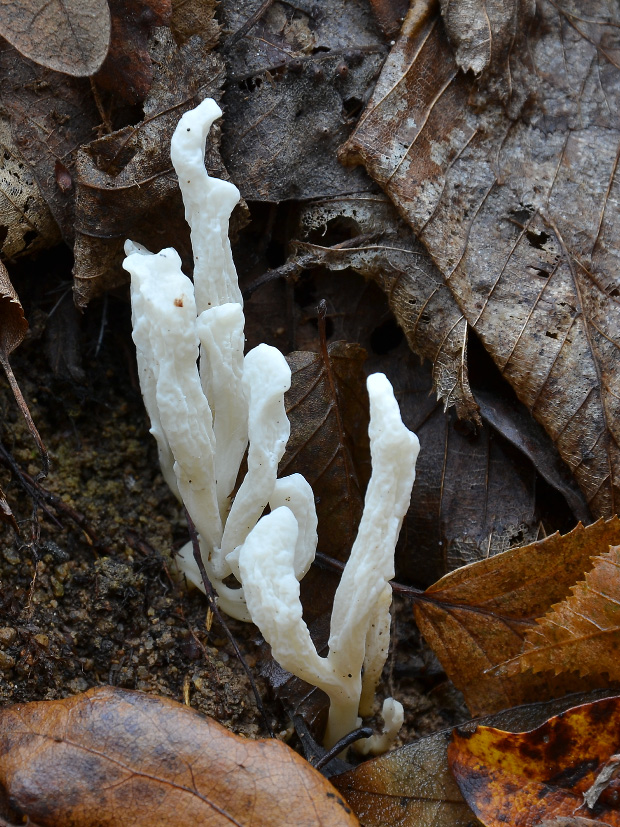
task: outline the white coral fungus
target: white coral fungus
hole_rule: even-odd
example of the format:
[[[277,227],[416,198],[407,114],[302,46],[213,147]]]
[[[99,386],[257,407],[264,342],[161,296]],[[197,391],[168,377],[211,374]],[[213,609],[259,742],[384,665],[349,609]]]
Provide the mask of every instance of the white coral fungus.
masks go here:
[[[263,343],[244,356],[244,314],[228,237],[228,221],[240,194],[234,184],[208,176],[204,163],[205,140],[211,126],[222,111],[210,98],[181,118],[170,147],[185,205],[194,251],[194,283],[182,273],[180,257],[173,248],[154,254],[128,240],[124,267],[130,272],[134,340],[136,345],[141,388],[166,481],[186,507],[199,532],[201,556],[222,610],[238,619],[254,621],[270,644],[275,659],[286,669],[326,692],[331,702],[325,743],[332,745],[357,726],[358,714],[371,715],[374,695],[388,652],[391,596],[389,581],[394,575],[394,549],[411,494],[419,445],[417,437],[403,425],[390,382],[382,373],[368,377],[372,471],[359,530],[334,599],[328,655],[319,657],[302,616],[298,585],[314,559],[317,542],[317,518],[311,485],[298,473],[277,480],[277,470],[291,432],[283,397],[291,382],[291,371],[280,351]],[[359,743],[362,751],[386,750],[403,721],[402,705],[390,698],[383,705],[385,732]],[[179,554],[178,565],[189,581],[205,590],[189,543]],[[232,493],[247,449],[247,472],[233,500]],[[223,582],[232,574],[239,583],[238,589]]]

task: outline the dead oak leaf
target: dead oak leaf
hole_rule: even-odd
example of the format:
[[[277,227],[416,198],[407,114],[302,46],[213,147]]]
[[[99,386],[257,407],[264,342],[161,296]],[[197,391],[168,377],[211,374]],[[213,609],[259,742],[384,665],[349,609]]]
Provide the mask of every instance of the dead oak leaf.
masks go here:
[[[109,47],[111,24],[107,0],[14,0],[2,5],[2,14],[0,18],[0,34],[25,56],[40,64],[56,71],[75,76],[90,76],[97,71],[105,59]]]
[[[527,634],[536,628],[536,620],[547,612],[553,604],[567,597],[570,589],[592,565],[591,558],[604,548],[617,544],[620,533],[620,520],[616,517],[606,522],[602,520],[585,528],[580,524],[566,536],[555,534],[545,539],[463,567],[445,576],[415,600],[414,607],[416,621],[427,642],[431,645],[451,680],[463,693],[472,714],[482,714],[526,702],[555,696],[579,689],[593,688],[597,680],[582,682],[573,674],[554,677],[551,663],[546,673],[535,674],[529,671],[506,675],[493,668],[520,654]]]
[[[511,92],[503,104],[494,91],[459,70],[441,18],[413,7],[358,126],[341,154],[348,163],[362,163],[389,195],[429,251],[467,321],[531,413],[543,425],[574,474],[595,516],[610,516],[618,510],[620,491],[620,326],[619,238],[617,197],[620,131],[615,113],[620,103],[620,51],[617,5],[609,0],[538,0],[535,20],[521,28],[509,55]]]
[[[571,588],[572,594],[536,622],[536,626],[526,633],[522,652],[500,669],[506,674],[513,674],[531,668],[534,672],[551,669],[557,673],[576,670],[581,674],[607,674],[612,681],[620,680],[620,662],[617,654],[620,649],[620,546],[612,546],[608,552],[594,558],[594,567],[586,574],[585,579]]]
[[[293,822],[300,827],[354,827],[358,822],[331,784],[286,745],[276,740],[252,741],[230,733],[219,724],[178,703],[141,692],[102,687],[68,699],[6,707],[0,711],[0,783],[13,811],[45,827],[90,825],[168,827],[179,823],[214,827],[274,827]]]
[[[549,720],[533,731],[512,733],[489,727],[479,727],[473,732],[455,730],[448,754],[450,766],[463,796],[478,818],[488,827],[499,827],[508,824],[526,827],[550,822],[567,825],[562,820],[577,816],[589,824],[602,822],[613,827],[620,825],[620,811],[618,807],[620,782],[614,778],[602,789],[591,809],[585,805],[584,798],[593,787],[616,751],[620,734],[620,698],[612,697],[575,707]]]

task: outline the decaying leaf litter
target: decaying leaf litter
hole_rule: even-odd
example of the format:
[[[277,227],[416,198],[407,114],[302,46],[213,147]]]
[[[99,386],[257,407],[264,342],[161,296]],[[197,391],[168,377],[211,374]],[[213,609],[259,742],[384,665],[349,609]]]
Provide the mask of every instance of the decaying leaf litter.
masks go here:
[[[132,26],[111,3],[111,45],[106,62],[62,75],[32,38],[1,45],[4,166],[1,184],[4,253],[31,327],[11,360],[53,463],[49,479],[37,480],[41,462],[8,393],[3,392],[2,488],[21,532],[2,541],[1,693],[7,702],[60,698],[103,683],[148,690],[183,701],[246,734],[259,735],[262,724],[247,682],[198,596],[186,594],[169,576],[170,553],[187,537],[183,519],[160,479],[137,388],[120,256],[127,235],[156,249],[173,244],[188,254],[188,237],[169,159],[164,151],[179,115],[208,94],[221,100],[225,111],[219,158],[217,135],[206,156],[210,173],[231,176],[246,199],[235,218],[235,258],[247,293],[248,345],[268,340],[292,356],[297,384],[291,391],[296,470],[306,462],[323,509],[321,554],[341,560],[367,478],[359,387],[363,371],[384,370],[398,390],[403,416],[423,442],[417,482],[397,557],[399,583],[421,589],[448,575],[422,595],[401,590],[388,692],[404,700],[409,722],[405,740],[466,719],[467,713],[442,670],[463,690],[471,711],[485,712],[537,698],[542,684],[556,695],[609,683],[601,664],[538,661],[539,677],[531,672],[535,619],[586,598],[601,561],[618,538],[590,539],[543,596],[521,603],[500,586],[501,572],[513,564],[493,555],[616,513],[615,309],[615,97],[618,85],[616,9],[604,4],[507,3],[485,18],[477,3],[445,4],[414,3],[398,36],[380,4],[267,4],[248,31],[241,27],[255,9],[198,2],[135,4]],[[289,726],[270,690],[292,709],[308,704],[306,691],[275,671],[246,628],[235,627],[276,732]],[[449,624],[467,612],[489,658],[482,681],[470,682]],[[337,572],[316,569],[304,589],[318,638]],[[70,255],[55,244],[60,235],[75,252],[74,286],[82,317],[71,306]],[[531,582],[536,547],[523,549],[522,583]],[[324,299],[328,360],[318,334],[317,305]],[[410,619],[412,602],[421,629],[442,660],[439,665]],[[495,637],[494,623],[509,630],[518,618],[510,645]],[[499,590],[479,596],[487,575]],[[524,636],[531,654],[517,658]],[[321,722],[321,700],[310,703]]]

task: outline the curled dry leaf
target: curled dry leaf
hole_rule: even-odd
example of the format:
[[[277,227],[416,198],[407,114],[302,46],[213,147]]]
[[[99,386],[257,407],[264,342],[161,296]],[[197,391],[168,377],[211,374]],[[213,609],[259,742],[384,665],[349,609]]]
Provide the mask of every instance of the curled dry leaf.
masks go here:
[[[105,686],[65,700],[18,705],[0,710],[0,781],[4,799],[15,813],[46,827],[105,825],[117,827],[169,827],[178,823],[212,827],[276,827],[293,822],[300,827],[353,827],[359,823],[330,783],[282,742],[275,740],[252,741],[232,734],[217,723],[171,700]]]
[[[596,674],[607,674],[612,681],[620,681],[620,662],[617,654],[620,649],[620,546],[612,546],[608,552],[593,558],[594,566],[586,575],[585,579],[571,588],[572,594],[561,603],[557,604],[526,633],[522,652],[502,667],[500,671],[510,675],[529,669],[535,672],[553,670],[556,674],[568,671],[578,671],[580,675]]]
[[[26,160],[15,143],[11,132],[9,119],[0,113],[0,151],[4,157],[0,170],[0,248],[4,257],[11,259],[38,249],[52,246],[60,240],[60,232],[33,174]]]
[[[357,128],[341,154],[349,163],[361,162],[386,191],[431,254],[466,319],[522,401],[549,434],[580,485],[594,516],[610,516],[618,511],[620,491],[620,305],[618,212],[617,207],[619,127],[615,114],[620,104],[620,54],[616,4],[610,0],[538,1],[536,19],[520,28],[509,57],[512,91],[504,106],[490,89],[459,70],[441,18],[430,11],[425,17],[414,4]]]
[[[0,34],[27,57],[40,64],[56,71],[79,77],[92,75],[99,69],[107,54],[110,38],[110,14],[107,0],[17,0],[3,4],[0,20]]]
[[[591,810],[583,799],[616,751],[620,738],[620,698],[612,697],[575,707],[551,719],[533,731],[513,733],[482,726],[473,731],[455,732],[447,754],[451,769],[465,799],[478,818],[488,827],[503,827],[508,824],[529,826],[565,818],[583,817],[588,825],[597,822],[616,827],[620,824],[620,781],[615,779],[603,790]]]
[[[463,692],[471,714],[482,714],[529,701],[605,684],[603,680],[596,677],[580,679],[574,674],[553,677],[553,665],[550,661],[547,671],[536,674],[529,671],[507,676],[493,668],[520,654],[527,634],[536,628],[536,620],[570,593],[570,589],[592,565],[591,558],[603,548],[618,544],[620,535],[620,520],[613,518],[606,522],[602,520],[585,528],[580,524],[566,536],[555,534],[543,540],[464,567],[447,575],[425,592],[423,597],[414,604],[416,622],[455,685]]]

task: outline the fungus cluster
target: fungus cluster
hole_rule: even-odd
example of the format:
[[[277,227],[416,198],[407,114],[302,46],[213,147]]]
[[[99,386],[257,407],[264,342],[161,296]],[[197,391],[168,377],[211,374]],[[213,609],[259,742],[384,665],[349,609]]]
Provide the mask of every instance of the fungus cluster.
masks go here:
[[[124,267],[130,272],[133,328],[141,387],[165,480],[185,506],[198,531],[202,559],[223,611],[238,619],[254,622],[270,645],[275,659],[287,670],[325,691],[331,701],[325,742],[329,747],[357,726],[358,714],[371,715],[374,693],[387,656],[395,546],[412,489],[419,446],[417,437],[404,426],[390,383],[382,373],[368,377],[372,471],[358,533],[334,598],[328,655],[319,657],[302,616],[299,583],[314,559],[317,542],[317,518],[312,488],[300,473],[278,479],[277,472],[291,430],[283,402],[291,381],[291,371],[281,352],[264,343],[244,354],[244,319],[242,301],[228,238],[229,217],[240,196],[234,184],[209,177],[204,165],[205,142],[210,126],[222,112],[210,98],[182,117],[171,142],[171,157],[179,179],[194,252],[194,283],[182,273],[180,257],[172,247],[155,254],[128,240]],[[402,705],[390,698],[384,704],[385,734],[365,740],[362,750],[385,750],[402,723]],[[178,554],[178,569],[199,588],[205,589],[189,543]],[[247,472],[233,498],[233,490],[247,450]],[[232,574],[239,587],[228,585]]]

